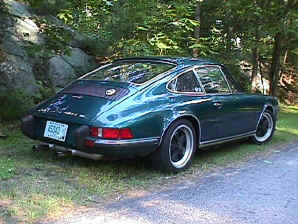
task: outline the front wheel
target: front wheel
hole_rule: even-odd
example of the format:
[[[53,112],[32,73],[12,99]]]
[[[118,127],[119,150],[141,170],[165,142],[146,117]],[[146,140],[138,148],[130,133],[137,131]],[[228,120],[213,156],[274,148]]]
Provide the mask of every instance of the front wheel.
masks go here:
[[[189,167],[191,164],[193,156],[195,153],[197,145],[197,135],[195,130],[191,122],[187,120],[183,119],[174,122],[168,129],[165,134],[159,149],[152,154],[151,158],[155,167],[163,171],[170,172],[179,172]]]
[[[275,121],[270,111],[265,111],[262,115],[262,116],[258,124],[256,132],[251,138],[252,141],[257,144],[261,144],[271,140],[272,137],[275,130]]]

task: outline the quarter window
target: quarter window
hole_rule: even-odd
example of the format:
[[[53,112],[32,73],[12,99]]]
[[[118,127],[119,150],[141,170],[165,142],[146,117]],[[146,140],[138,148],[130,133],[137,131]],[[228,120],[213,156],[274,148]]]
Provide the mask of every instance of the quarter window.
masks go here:
[[[185,73],[182,73],[184,74],[178,76],[177,78],[172,80],[169,84],[168,88],[173,91],[182,92],[203,92],[197,79],[193,72],[194,71],[189,71]]]
[[[224,67],[221,67],[222,70],[229,83],[229,85],[233,93],[238,92],[242,92],[241,88],[238,82],[236,81],[228,70],[228,69],[223,66]]]
[[[214,67],[210,66],[211,67],[197,68],[194,70],[197,72],[201,82],[207,94],[218,93],[230,93],[230,90],[228,85],[222,73],[218,67]]]

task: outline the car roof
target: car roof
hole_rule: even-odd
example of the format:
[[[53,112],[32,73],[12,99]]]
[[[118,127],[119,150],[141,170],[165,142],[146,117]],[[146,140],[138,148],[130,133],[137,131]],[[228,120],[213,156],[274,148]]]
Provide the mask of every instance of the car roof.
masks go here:
[[[132,57],[115,60],[114,62],[129,61],[147,60],[150,61],[157,61],[162,62],[175,64],[179,66],[186,66],[199,65],[212,64],[216,64],[218,65],[222,63],[219,63],[210,59],[200,58],[179,57],[175,57],[159,56],[149,56],[147,57]]]

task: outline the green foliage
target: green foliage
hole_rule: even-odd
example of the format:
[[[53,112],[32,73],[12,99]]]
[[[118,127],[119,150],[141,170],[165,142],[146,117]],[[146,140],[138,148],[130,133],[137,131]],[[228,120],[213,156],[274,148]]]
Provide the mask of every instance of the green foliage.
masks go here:
[[[0,50],[0,63],[4,62],[6,60],[6,56],[7,57],[5,52],[1,49]]]
[[[33,101],[31,97],[27,95],[21,90],[17,90],[15,91],[11,90],[10,89],[9,94],[3,94],[3,92],[0,96],[1,108],[4,108],[0,110],[0,120],[5,121],[10,121],[20,119],[33,105]]]
[[[80,46],[81,49],[90,54],[96,56],[110,56],[112,53],[110,41],[101,39],[96,37],[94,38],[90,37],[81,41]]]
[[[195,15],[194,5],[194,1],[179,1],[169,1],[165,2],[159,1],[154,2],[153,8],[149,15],[144,20],[143,24],[138,25],[137,29],[134,33],[134,39],[143,42],[143,45],[147,45],[146,49],[150,55],[176,55],[191,56],[192,51],[190,48],[194,43],[193,33],[195,28],[199,25],[194,19]]]
[[[36,13],[44,15],[55,15],[60,11],[65,8],[67,8],[70,6],[70,2],[66,0],[25,0],[25,2],[28,2],[35,11]]]
[[[0,157],[0,180],[3,180],[12,178],[15,174],[15,164],[13,160],[9,158],[7,159],[8,158],[2,159]]]
[[[98,58],[105,57],[115,58],[128,56],[161,55],[184,56],[192,56],[194,51],[201,57],[214,58],[223,63],[235,65],[235,73],[240,74],[240,61],[249,62],[258,72],[262,71],[265,78],[269,78],[270,68],[273,64],[277,65],[274,76],[278,75],[286,50],[288,66],[297,65],[296,47],[298,43],[298,0],[253,1],[249,0],[240,1],[236,0],[223,1],[219,0],[208,1],[204,0],[191,0],[187,1],[181,0],[155,0],[151,1],[139,0],[48,0],[26,0],[38,10],[48,12],[53,14],[76,30],[87,35],[89,39],[82,41],[81,46],[85,50]],[[49,24],[42,31],[47,38],[48,50],[39,50],[37,46],[34,51],[37,55],[42,54],[64,53],[64,46],[68,43],[71,36],[61,27]],[[277,34],[281,36],[280,57],[274,57],[273,50]],[[246,86],[250,86],[249,82],[242,80]]]
[[[69,47],[67,47],[72,39],[72,31],[63,26],[63,24],[59,25],[52,22],[48,19],[44,18],[45,19],[40,19],[36,20],[37,23],[40,29],[40,33],[44,34],[45,41],[46,45],[46,52],[48,52],[54,54],[66,54],[70,52],[70,51]]]

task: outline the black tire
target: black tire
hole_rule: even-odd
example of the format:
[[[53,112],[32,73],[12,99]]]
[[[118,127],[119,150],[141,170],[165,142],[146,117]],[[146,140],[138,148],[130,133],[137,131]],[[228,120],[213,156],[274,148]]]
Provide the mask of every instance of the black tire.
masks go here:
[[[267,110],[262,114],[262,116],[257,127],[256,134],[255,134],[251,137],[251,141],[256,144],[262,144],[271,140],[273,136],[275,129],[276,125],[276,121],[271,111]]]
[[[156,151],[152,153],[150,157],[153,167],[160,170],[164,172],[172,172],[176,173],[182,171],[186,169],[190,166],[197,147],[197,135],[193,125],[190,121],[183,119],[176,121],[172,123],[165,133],[163,137],[162,142],[160,146]]]

